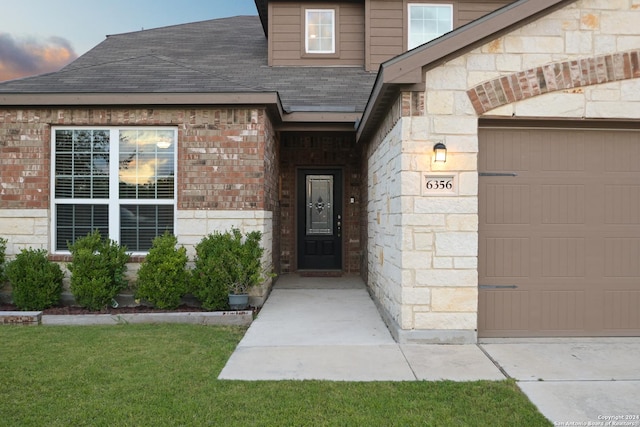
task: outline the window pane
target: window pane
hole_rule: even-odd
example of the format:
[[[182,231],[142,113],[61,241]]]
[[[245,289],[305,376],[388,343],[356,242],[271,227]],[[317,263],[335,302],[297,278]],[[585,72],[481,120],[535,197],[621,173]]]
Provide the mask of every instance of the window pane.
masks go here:
[[[55,163],[56,185],[55,194],[57,198],[108,198],[108,185],[105,189],[102,180],[93,181],[95,176],[108,176],[109,170],[109,132],[105,130],[71,130],[63,131],[57,130],[55,134],[55,144],[56,152]],[[100,188],[94,191],[94,182],[99,184]]]
[[[320,51],[320,40],[315,38],[311,38],[308,42],[308,52]]]
[[[120,239],[121,243],[127,246],[128,250],[136,252],[139,251],[146,251],[150,249],[153,239],[161,235],[166,231],[173,233],[173,228],[174,218],[173,211],[174,209],[173,205],[122,205],[120,209],[121,215],[121,234]]]
[[[172,199],[174,196],[174,181],[173,177],[160,177],[157,182],[157,199]]]
[[[93,189],[92,198],[108,198],[109,194],[109,177],[107,176],[105,177],[97,177],[93,179],[93,183],[92,187]]]
[[[411,49],[430,41],[452,30],[453,23],[452,8],[450,5],[411,4],[409,7],[409,35],[408,48]]]
[[[120,135],[120,163],[119,167],[120,197],[142,199],[173,198],[173,193],[168,197],[166,195],[166,189],[160,193],[157,187],[160,180],[167,181],[167,177],[173,177],[175,168],[174,155],[175,144],[173,132],[160,130],[140,130],[138,131],[123,131]]]
[[[73,144],[72,135],[72,131],[68,131],[56,130],[56,140],[55,147],[57,153],[66,152],[71,152]]]
[[[91,177],[75,177],[73,181],[73,196],[76,198],[91,198]]]
[[[77,238],[85,236],[97,228],[104,237],[108,236],[108,205],[56,205],[56,250],[68,250],[67,242],[73,243]]]
[[[55,184],[55,198],[70,198],[72,194],[71,187],[72,189],[72,178],[66,178],[56,177]]]
[[[306,45],[308,53],[335,53],[335,12],[332,10],[306,10]]]

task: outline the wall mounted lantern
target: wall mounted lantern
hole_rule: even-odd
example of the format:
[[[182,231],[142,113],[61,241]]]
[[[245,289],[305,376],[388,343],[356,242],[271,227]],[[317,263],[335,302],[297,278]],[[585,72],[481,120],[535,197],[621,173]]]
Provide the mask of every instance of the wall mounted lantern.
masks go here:
[[[446,162],[447,150],[446,145],[440,142],[436,144],[435,144],[433,148],[434,152],[434,162]]]

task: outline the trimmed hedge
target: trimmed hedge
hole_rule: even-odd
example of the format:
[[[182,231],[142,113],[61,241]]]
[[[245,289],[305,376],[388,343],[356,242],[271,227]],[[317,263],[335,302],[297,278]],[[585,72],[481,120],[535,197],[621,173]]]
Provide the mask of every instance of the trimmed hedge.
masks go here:
[[[12,286],[12,296],[15,305],[22,310],[42,310],[59,303],[63,287],[63,280],[64,274],[58,264],[49,261],[47,251],[42,249],[30,249],[24,249],[7,265],[6,274]]]
[[[71,284],[70,289],[75,299],[78,304],[91,310],[96,311],[106,308],[118,294],[122,290],[128,287],[125,275],[126,267],[129,257],[126,251],[126,247],[120,246],[114,241],[102,238],[97,230],[84,237],[77,239],[74,243],[69,245],[73,261],[67,265],[71,275]]]
[[[166,231],[165,234],[154,239],[148,254],[139,269],[136,287],[136,298],[146,300],[158,308],[165,309],[172,309],[179,306],[182,298],[188,291],[189,273],[186,269],[188,258],[184,247],[176,248],[177,238]]]

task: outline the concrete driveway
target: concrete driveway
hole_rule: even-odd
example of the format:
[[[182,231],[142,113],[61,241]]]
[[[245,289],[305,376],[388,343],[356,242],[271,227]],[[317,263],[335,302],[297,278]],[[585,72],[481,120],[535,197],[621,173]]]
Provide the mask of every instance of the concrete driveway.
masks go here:
[[[528,339],[520,342],[512,340],[492,340],[479,345],[507,375],[517,380],[520,388],[545,416],[557,425],[640,426],[640,338],[602,338],[564,339]]]

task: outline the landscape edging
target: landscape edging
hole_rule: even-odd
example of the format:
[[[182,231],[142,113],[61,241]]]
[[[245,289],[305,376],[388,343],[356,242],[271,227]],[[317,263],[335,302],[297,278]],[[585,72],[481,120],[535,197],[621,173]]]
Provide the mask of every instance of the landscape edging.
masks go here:
[[[103,325],[126,324],[137,324],[182,323],[208,325],[223,325],[246,326],[250,325],[253,319],[253,311],[223,311],[221,312],[185,312],[163,313],[133,313],[111,314],[90,314],[68,315],[42,315],[41,322],[42,325]]]

